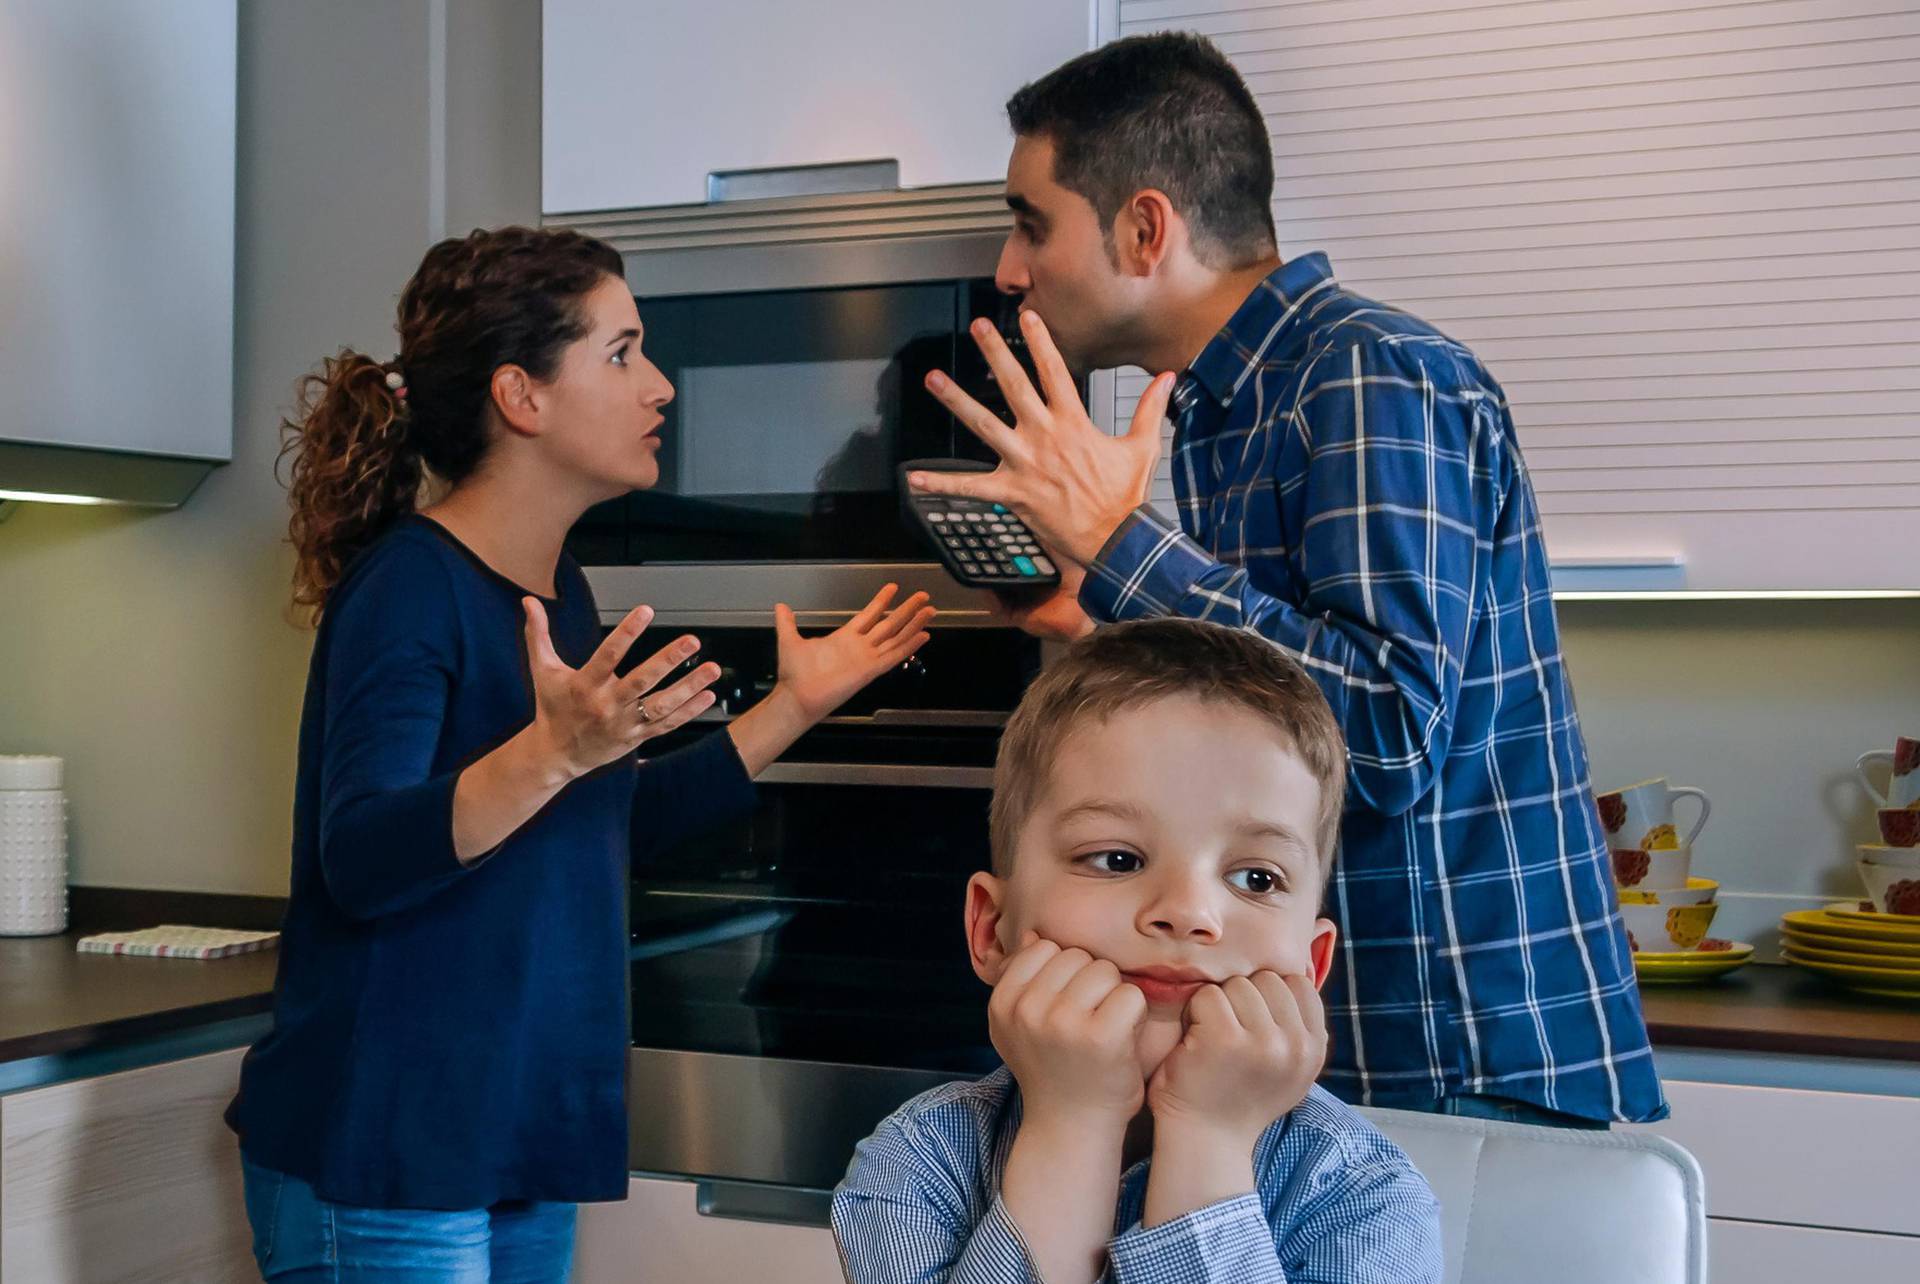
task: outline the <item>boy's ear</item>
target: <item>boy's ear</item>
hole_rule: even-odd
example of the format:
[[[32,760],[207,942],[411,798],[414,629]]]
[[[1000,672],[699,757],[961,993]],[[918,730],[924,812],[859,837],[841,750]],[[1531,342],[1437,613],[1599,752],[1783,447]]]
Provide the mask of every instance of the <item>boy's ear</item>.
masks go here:
[[[971,961],[976,975],[989,986],[997,984],[1010,952],[1002,939],[1003,905],[1007,887],[1006,881],[986,871],[973,874],[967,885],[965,912],[965,928]]]
[[[1323,987],[1332,965],[1337,929],[1333,922],[1324,918],[1316,919],[1314,935],[1310,943],[1310,954],[1313,970],[1313,978],[1316,989]]]

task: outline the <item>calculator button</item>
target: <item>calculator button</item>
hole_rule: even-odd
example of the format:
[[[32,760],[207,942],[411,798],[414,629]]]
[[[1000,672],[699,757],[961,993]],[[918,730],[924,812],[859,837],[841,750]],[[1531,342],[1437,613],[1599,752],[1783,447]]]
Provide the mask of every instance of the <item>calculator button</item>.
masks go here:
[[[1003,504],[997,503],[992,504],[992,511],[997,514],[1004,514],[1009,511]]]
[[[1009,528],[1004,523],[995,522],[988,525],[988,530],[993,533],[998,534],[1007,532]]]
[[[983,524],[987,522],[987,517],[984,513],[970,512],[965,515],[967,520],[974,523]]]
[[[1056,569],[1053,563],[1044,556],[1038,556],[1033,559],[1034,566],[1040,574],[1050,576],[1056,574]]]
[[[1014,564],[1022,576],[1033,576],[1039,573],[1034,562],[1025,556],[1019,556],[1014,559]]]
[[[985,547],[985,541],[975,536],[964,536],[962,541],[966,547],[977,549]]]

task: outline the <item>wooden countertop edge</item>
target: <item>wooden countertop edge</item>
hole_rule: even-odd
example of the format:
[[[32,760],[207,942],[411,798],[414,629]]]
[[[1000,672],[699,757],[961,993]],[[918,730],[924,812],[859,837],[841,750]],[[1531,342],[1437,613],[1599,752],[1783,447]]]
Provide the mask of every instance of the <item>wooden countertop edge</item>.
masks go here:
[[[272,1005],[272,994],[270,990],[186,1006],[139,1013],[125,1017],[41,1031],[0,1041],[0,1064],[48,1056],[94,1051],[137,1043],[150,1038],[189,1031],[228,1020],[270,1012]]]
[[[1702,1026],[1648,1021],[1649,1038],[1656,1048],[1688,1048],[1819,1056],[1847,1057],[1920,1063],[1920,1041],[1859,1036],[1801,1035],[1770,1029],[1746,1029],[1722,1026]]]

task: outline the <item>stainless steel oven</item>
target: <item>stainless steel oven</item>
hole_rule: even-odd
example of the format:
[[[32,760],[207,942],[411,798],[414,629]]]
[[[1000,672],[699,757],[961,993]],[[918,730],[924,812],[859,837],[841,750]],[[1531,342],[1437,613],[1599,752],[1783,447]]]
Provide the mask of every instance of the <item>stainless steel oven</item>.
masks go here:
[[[984,1019],[987,991],[969,967],[961,924],[965,880],[986,865],[991,768],[1005,719],[1041,662],[1037,643],[1012,629],[938,627],[915,661],[885,677],[804,738],[761,776],[754,812],[636,865],[632,896],[631,1164],[636,1171],[698,1179],[708,1212],[818,1224],[855,1145],[886,1113],[925,1086],[995,1066]],[[700,628],[704,657],[722,664],[722,702],[711,715],[655,745],[657,752],[717,730],[771,688],[775,639],[765,626]]]
[[[593,509],[573,532],[569,547],[588,572],[602,607],[619,612],[644,602],[672,619],[726,619],[766,611],[779,599],[825,622],[858,608],[884,579],[935,593],[935,603],[964,621],[986,619],[985,598],[951,584],[900,514],[894,468],[905,459],[948,456],[988,460],[993,456],[923,388],[926,371],[942,368],[979,400],[1012,418],[967,329],[977,317],[991,318],[1025,361],[1015,299],[999,294],[992,279],[1009,219],[999,184],[921,190],[816,191],[873,179],[861,166],[746,175],[748,199],[717,199],[703,206],[628,212],[570,222],[620,248],[646,333],[645,350],[676,385],[662,434],[659,484]]]

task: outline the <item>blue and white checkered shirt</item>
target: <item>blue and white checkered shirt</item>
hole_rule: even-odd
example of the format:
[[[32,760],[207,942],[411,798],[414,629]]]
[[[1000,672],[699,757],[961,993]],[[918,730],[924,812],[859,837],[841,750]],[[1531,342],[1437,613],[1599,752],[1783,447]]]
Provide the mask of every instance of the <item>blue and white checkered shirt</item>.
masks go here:
[[[1652,1059],[1559,635],[1538,512],[1503,392],[1470,351],[1412,316],[1341,289],[1322,254],[1287,262],[1257,287],[1175,386],[1173,468],[1180,529],[1144,506],[1130,515],[1090,567],[1080,601],[1095,621],[1181,614],[1258,632],[1305,666],[1326,694],[1348,740],[1351,792],[1328,903],[1342,940],[1326,993],[1333,1055],[1321,1082],[1348,1101],[1415,1108],[1457,1094],[1499,1095],[1594,1120],[1647,1121],[1667,1113]]]
[[[1316,1087],[1299,1107],[1269,1127],[1254,1147],[1255,1192],[1208,1205],[1148,1230],[1140,1225],[1151,1161],[1136,1162],[1122,1177],[1105,1278],[1117,1284],[1435,1284],[1444,1277],[1438,1203],[1405,1154],[1351,1109]],[[847,1279],[854,1284],[1037,1284],[1039,1278],[1000,1195],[1001,1182],[1020,1121],[1020,1100],[1011,1072],[1003,1068],[979,1080],[943,1085],[918,1096],[888,1118],[857,1150],[847,1177],[832,1197],[832,1222]]]

